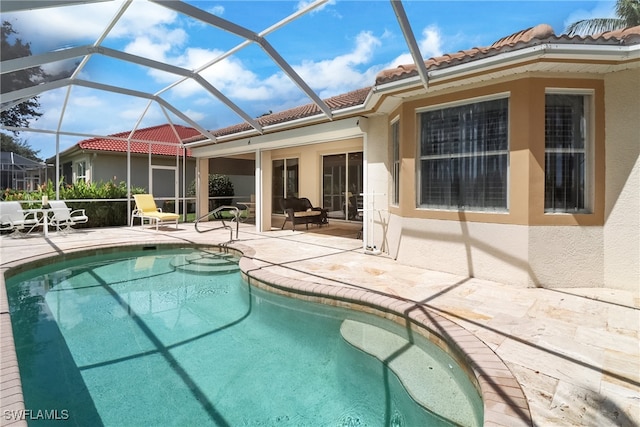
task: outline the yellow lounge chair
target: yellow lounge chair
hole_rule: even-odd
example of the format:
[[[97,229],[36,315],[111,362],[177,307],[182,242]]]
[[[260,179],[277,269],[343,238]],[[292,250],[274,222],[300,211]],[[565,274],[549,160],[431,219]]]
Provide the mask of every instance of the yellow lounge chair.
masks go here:
[[[136,206],[132,213],[131,220],[131,227],[133,227],[135,217],[141,218],[141,226],[144,225],[144,221],[147,220],[150,224],[155,222],[156,230],[158,230],[159,225],[168,222],[175,222],[176,230],[178,227],[178,221],[181,215],[174,213],[166,213],[156,206],[155,200],[151,194],[137,194],[132,197],[134,197]]]

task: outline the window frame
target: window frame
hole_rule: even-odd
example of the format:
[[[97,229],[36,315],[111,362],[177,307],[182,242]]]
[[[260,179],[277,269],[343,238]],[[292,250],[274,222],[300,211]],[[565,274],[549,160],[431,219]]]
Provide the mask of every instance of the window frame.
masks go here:
[[[395,117],[390,123],[391,154],[391,198],[390,202],[392,206],[399,206],[400,202],[400,117]]]
[[[75,182],[88,182],[87,178],[87,174],[88,170],[87,167],[87,163],[86,159],[81,161],[77,161],[75,165],[75,170],[76,174],[75,178]],[[80,171],[81,167],[83,172],[81,175]]]
[[[271,185],[272,201],[272,214],[284,214],[279,205],[275,203],[276,197],[284,198],[295,197],[299,197],[300,185],[300,156],[292,156],[294,157],[271,158],[271,164],[272,168],[271,177],[272,181]],[[275,171],[274,164],[280,161],[283,163],[283,175],[279,181],[282,187],[282,194],[275,194],[274,169]],[[295,165],[296,169],[295,183],[296,187],[294,190],[293,194],[289,194],[289,172],[294,169],[291,165]]]
[[[511,91],[505,91],[483,96],[467,98],[449,102],[432,105],[415,110],[416,118],[416,182],[415,186],[416,190],[415,198],[416,208],[420,210],[490,214],[508,214],[510,210],[510,188],[511,184],[510,171],[511,135]],[[505,203],[504,207],[498,207],[484,209],[477,207],[456,206],[452,205],[446,206],[424,203],[422,200],[422,162],[430,156],[421,154],[422,144],[422,137],[421,114],[427,112],[442,110],[498,100],[503,100],[507,100],[506,147],[504,150],[485,151],[480,155],[497,154],[506,156],[506,163],[504,175],[506,181],[504,190],[505,194]],[[458,156],[459,157],[475,157],[471,155]],[[438,155],[433,155],[432,158],[438,157]]]
[[[545,215],[593,214],[594,210],[595,168],[594,142],[595,134],[595,89],[590,89],[547,87],[544,93],[545,98],[544,107],[545,108],[544,115],[545,120],[544,129],[545,138],[544,143],[544,180],[543,199],[542,203]],[[547,158],[547,153],[563,153],[580,152],[580,149],[573,148],[567,149],[560,149],[556,148],[548,149],[546,145],[546,95],[557,95],[580,96],[583,98],[583,111],[582,115],[584,134],[584,146],[582,150],[584,153],[584,187],[582,196],[584,201],[584,207],[580,209],[567,209],[547,208],[546,204],[547,194],[547,175],[548,171]]]

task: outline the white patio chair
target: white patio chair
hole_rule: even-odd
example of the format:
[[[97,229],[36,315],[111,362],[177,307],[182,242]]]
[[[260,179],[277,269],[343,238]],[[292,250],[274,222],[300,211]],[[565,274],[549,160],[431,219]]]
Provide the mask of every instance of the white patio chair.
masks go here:
[[[88,218],[85,213],[84,209],[71,210],[63,200],[49,200],[49,206],[52,214],[49,220],[49,224],[54,227],[59,231],[67,232],[72,230],[72,227],[77,224],[88,222]]]
[[[12,234],[27,229],[29,234],[32,230],[40,225],[36,212],[30,212],[23,210],[21,204],[17,201],[2,201],[0,204],[0,231],[11,231]]]

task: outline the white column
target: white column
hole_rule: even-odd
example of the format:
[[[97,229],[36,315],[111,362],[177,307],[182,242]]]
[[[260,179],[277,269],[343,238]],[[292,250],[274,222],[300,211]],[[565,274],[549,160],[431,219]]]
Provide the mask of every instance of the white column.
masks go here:
[[[263,209],[262,168],[262,153],[261,149],[257,149],[255,153],[255,222],[256,232],[263,232]]]

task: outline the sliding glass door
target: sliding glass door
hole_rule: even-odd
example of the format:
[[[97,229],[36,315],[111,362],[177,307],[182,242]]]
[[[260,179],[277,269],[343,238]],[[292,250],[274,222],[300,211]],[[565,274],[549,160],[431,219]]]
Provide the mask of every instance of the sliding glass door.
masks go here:
[[[323,173],[322,190],[323,207],[329,211],[328,216],[335,219],[346,219],[356,221],[362,221],[362,205],[363,179],[363,152],[349,153],[323,156],[323,162],[322,169]]]
[[[299,197],[299,162],[296,157],[291,159],[286,159],[274,160],[272,164],[272,213],[284,213],[281,204],[281,199],[289,197]]]

